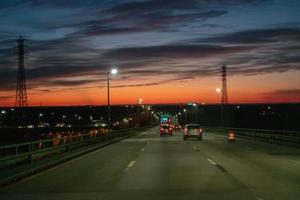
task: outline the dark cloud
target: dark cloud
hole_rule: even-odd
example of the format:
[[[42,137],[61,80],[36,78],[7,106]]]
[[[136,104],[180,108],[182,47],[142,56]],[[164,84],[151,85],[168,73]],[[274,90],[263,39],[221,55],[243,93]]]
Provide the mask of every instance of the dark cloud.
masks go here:
[[[300,96],[300,89],[287,89],[283,90],[276,90],[268,93],[266,94],[279,95],[295,95]]]
[[[27,84],[28,88],[32,88],[46,86],[50,86],[48,85],[55,86],[53,85],[60,86],[77,86],[81,84],[85,84],[94,82],[96,80],[69,81],[65,81],[57,80],[55,79],[61,78],[81,76],[85,75],[98,74],[100,76],[103,71],[101,71],[101,67],[96,65],[92,66],[84,66],[80,67],[78,66],[74,67],[70,66],[57,66],[53,65],[48,67],[42,67],[30,69],[26,69]],[[6,69],[0,69],[1,78],[0,80],[1,90],[3,91],[8,90],[14,90],[16,86],[16,77],[17,73],[16,70],[10,69],[4,68]]]
[[[214,42],[218,43],[243,44],[253,44],[270,43],[286,41],[295,41],[300,42],[300,29],[296,28],[274,28],[270,29],[247,30],[223,35],[220,35],[216,37],[201,39],[197,41],[200,42]]]
[[[174,14],[168,12],[148,13],[148,12],[140,14],[132,14],[132,13],[124,15],[122,13],[105,19],[96,20],[92,20],[81,23],[77,25],[80,30],[72,35],[78,36],[93,36],[98,35],[119,34],[139,32],[152,31],[162,31],[171,28],[184,22],[191,22],[195,20],[207,20],[205,19],[221,16],[228,12],[221,10],[210,10],[210,11],[194,13]]]
[[[281,65],[273,66],[275,65],[265,66],[255,66],[249,65],[251,66],[237,67],[231,66],[228,68],[229,74],[234,75],[252,76],[265,74],[276,73],[282,73],[287,72],[293,70],[300,70],[300,66],[296,65]]]
[[[179,59],[182,58],[192,58],[207,57],[215,55],[221,55],[246,51],[252,48],[240,46],[234,46],[230,47],[213,45],[189,45],[171,44],[169,45],[165,45],[145,47],[123,48],[112,50],[104,54],[107,57],[117,59],[136,59],[159,58],[164,58],[162,59],[175,58]]]
[[[133,13],[138,15],[142,13],[148,13],[160,11],[167,11],[186,10],[199,9],[203,9],[206,7],[213,6],[236,5],[242,5],[257,2],[264,2],[261,0],[183,0],[149,0],[147,1],[135,1],[122,3],[111,8],[106,10],[107,13],[114,13],[131,14]]]
[[[114,88],[133,87],[141,87],[152,86],[165,84],[174,82],[174,81],[178,82],[177,81],[189,80],[194,78],[194,76],[187,77],[187,76],[185,77],[181,77],[169,79],[163,80],[164,81],[151,82],[139,84],[132,84],[120,85],[112,86]]]
[[[101,80],[101,82],[105,81],[105,79],[101,79],[100,81],[100,79],[94,80],[87,79],[85,80],[53,80],[46,83],[45,84],[49,86],[57,86],[70,87],[74,86],[75,87],[79,86],[83,86],[87,84],[98,82],[100,82]]]
[[[147,12],[153,12],[179,9],[181,10],[184,9],[191,9],[198,4],[196,0],[184,0],[186,1],[178,0],[171,0],[173,1],[165,0],[149,0],[147,1],[136,1],[123,3],[111,8],[106,10],[107,13],[113,13],[130,14],[134,13],[138,15]]]

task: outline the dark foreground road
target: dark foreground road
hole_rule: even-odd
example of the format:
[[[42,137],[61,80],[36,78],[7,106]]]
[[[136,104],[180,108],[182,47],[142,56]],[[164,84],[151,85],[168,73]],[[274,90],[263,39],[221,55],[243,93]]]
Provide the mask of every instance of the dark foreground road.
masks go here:
[[[251,200],[288,199],[295,200],[300,198],[300,149],[238,139],[233,143],[227,142],[227,138],[221,135],[206,133],[203,141],[183,141],[181,133],[177,131],[173,137],[160,137],[157,127],[138,135],[101,149],[18,183],[9,186],[0,190],[0,200],[7,200],[13,199],[32,200],[38,199],[47,200],[69,199],[74,200],[120,199],[124,200],[129,199],[155,200],[160,199],[221,199],[247,199]]]

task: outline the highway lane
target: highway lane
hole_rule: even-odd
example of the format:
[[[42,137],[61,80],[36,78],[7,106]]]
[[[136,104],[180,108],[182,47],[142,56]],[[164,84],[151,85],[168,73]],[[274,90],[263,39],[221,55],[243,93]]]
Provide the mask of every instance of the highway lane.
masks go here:
[[[139,198],[148,199],[251,199],[256,200],[279,199],[297,199],[300,195],[300,149],[242,139],[238,139],[232,143],[228,142],[226,136],[210,133],[205,133],[203,141],[192,140],[183,141],[181,132],[176,132],[174,137],[169,136],[159,137],[158,126],[138,135],[108,146],[18,183],[8,186],[0,191],[0,199],[101,199],[135,199]]]

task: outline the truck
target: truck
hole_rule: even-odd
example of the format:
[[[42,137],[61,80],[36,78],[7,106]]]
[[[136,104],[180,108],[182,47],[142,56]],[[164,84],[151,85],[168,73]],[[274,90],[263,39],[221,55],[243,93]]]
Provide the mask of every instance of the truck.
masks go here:
[[[160,117],[160,123],[163,124],[167,124],[172,125],[172,116],[168,113],[162,113]]]

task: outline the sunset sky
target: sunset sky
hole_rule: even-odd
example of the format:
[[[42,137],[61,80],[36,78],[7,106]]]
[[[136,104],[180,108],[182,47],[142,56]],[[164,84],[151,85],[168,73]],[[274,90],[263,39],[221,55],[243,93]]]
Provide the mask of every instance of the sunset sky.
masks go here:
[[[228,93],[229,103],[300,102],[300,1],[296,0],[50,0],[9,0],[0,2],[0,106],[14,106],[17,74],[16,40],[21,34],[26,40],[26,55],[25,64],[29,105],[102,105],[106,103],[106,72],[115,67],[120,72],[111,79],[111,104],[135,104],[140,97],[147,103],[174,103],[195,102],[216,103],[220,102],[220,96],[215,89],[221,87],[220,68],[224,62],[228,68]]]

